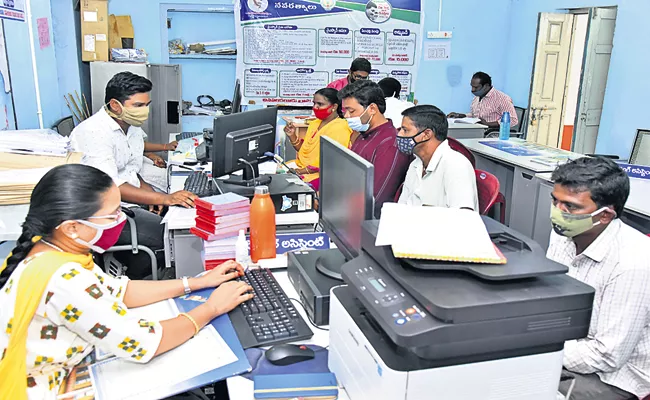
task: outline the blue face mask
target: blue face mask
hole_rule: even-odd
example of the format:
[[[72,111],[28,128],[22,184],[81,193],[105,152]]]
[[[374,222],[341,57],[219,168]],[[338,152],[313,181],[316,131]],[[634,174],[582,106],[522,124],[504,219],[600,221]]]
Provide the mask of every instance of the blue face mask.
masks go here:
[[[416,142],[415,138],[422,134],[426,129],[425,129],[410,137],[405,137],[397,136],[396,141],[397,146],[399,151],[406,155],[412,155],[416,146],[429,140],[429,139],[425,140],[421,142]]]
[[[350,128],[354,131],[361,132],[365,132],[369,129],[370,125],[370,121],[372,117],[365,124],[361,122],[361,116],[362,116],[367,112],[368,108],[366,108],[362,114],[360,116],[347,118],[346,119]]]
[[[489,92],[490,88],[489,86],[483,85],[480,89],[476,91],[472,91],[472,94],[478,97],[481,97],[485,95]]]

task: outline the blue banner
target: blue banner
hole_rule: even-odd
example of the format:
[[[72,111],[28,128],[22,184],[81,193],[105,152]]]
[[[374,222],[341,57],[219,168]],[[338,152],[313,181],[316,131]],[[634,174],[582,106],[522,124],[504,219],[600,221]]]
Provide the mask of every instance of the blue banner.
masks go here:
[[[650,166],[633,165],[624,163],[619,163],[619,166],[627,173],[628,177],[633,178],[646,179],[650,179]]]

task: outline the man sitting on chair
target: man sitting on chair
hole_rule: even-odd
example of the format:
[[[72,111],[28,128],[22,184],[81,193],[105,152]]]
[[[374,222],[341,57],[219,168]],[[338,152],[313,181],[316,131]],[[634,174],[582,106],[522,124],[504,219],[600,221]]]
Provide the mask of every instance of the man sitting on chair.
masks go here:
[[[453,208],[462,208],[479,211],[475,172],[467,158],[450,147],[447,138],[448,122],[443,112],[433,105],[420,105],[408,109],[403,112],[402,126],[398,133],[397,141],[398,149],[406,155],[416,154],[415,160],[410,164],[400,198],[398,203],[419,206],[431,206]]]

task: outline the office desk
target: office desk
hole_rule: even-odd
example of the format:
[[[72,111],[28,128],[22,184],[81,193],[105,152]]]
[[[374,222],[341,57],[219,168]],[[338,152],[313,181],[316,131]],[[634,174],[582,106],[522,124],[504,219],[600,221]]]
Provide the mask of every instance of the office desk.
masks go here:
[[[485,133],[488,127],[484,125],[480,124],[450,123],[447,135],[455,139],[468,139],[483,138]]]
[[[0,241],[17,240],[22,233],[22,227],[21,225],[24,221],[29,210],[29,204],[22,204],[20,205],[8,205],[0,206]]]
[[[650,197],[650,179],[630,178],[630,194],[621,219],[626,223],[632,226],[645,234],[650,233]],[[534,177],[539,183],[539,187],[537,203],[533,213],[535,219],[533,235],[533,239],[541,245],[543,249],[547,250],[549,243],[549,238],[552,228],[550,220],[551,197],[551,193],[553,189],[553,184],[551,180],[551,173],[540,173]]]
[[[533,178],[537,173],[552,172],[558,162],[566,161],[565,158],[578,158],[583,156],[579,154],[535,144],[521,139],[511,139],[507,141],[500,141],[496,139],[461,139],[460,142],[473,152],[476,158],[476,168],[490,172],[498,178],[500,183],[500,192],[504,194],[506,201],[506,225],[532,238],[534,230],[535,216],[531,211],[535,210],[538,197],[539,182]],[[509,146],[514,148],[501,149],[490,146]]]
[[[253,381],[239,376],[226,379],[230,398],[234,400],[253,400]],[[289,298],[299,298],[295,289],[289,280],[286,270],[272,272],[281,286]],[[313,337],[307,341],[300,342],[300,344],[311,344],[323,347],[329,346],[329,332],[314,328],[307,322],[314,333]],[[339,388],[338,400],[347,400],[349,399],[344,389]],[[307,315],[302,307],[296,306],[301,316],[307,321]],[[327,325],[322,328],[329,328]]]

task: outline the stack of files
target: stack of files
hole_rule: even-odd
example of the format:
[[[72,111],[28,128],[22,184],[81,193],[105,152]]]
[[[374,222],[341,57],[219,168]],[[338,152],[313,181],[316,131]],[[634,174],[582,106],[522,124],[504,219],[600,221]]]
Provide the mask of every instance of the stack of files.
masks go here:
[[[333,373],[305,373],[303,374],[292,374],[258,375],[254,376],[254,399],[279,400],[300,399],[325,400],[336,399],[338,396],[338,387],[336,378]]]
[[[193,234],[207,241],[214,241],[237,236],[239,231],[248,229],[250,225],[250,200],[246,198],[233,193],[228,193],[204,198],[195,199],[196,211],[196,226],[190,229]]]
[[[210,270],[230,260],[235,260],[236,256],[236,244],[238,237],[235,236],[230,238],[213,241],[204,241],[204,248],[202,254],[202,259],[205,270]]]
[[[506,264],[507,260],[492,241],[480,215],[476,212],[464,209],[455,209],[440,207],[417,207],[392,203],[385,203],[382,208],[382,212],[375,246],[391,246],[394,256],[398,258],[493,264]]]
[[[40,180],[51,168],[47,167],[45,168],[39,168],[15,170],[0,171],[0,205],[28,204],[30,201],[31,194],[35,186]]]
[[[36,129],[34,130],[26,130],[0,131],[0,152],[12,153],[35,154],[57,155],[64,157],[72,150],[69,137],[64,137],[52,130],[46,129]]]

